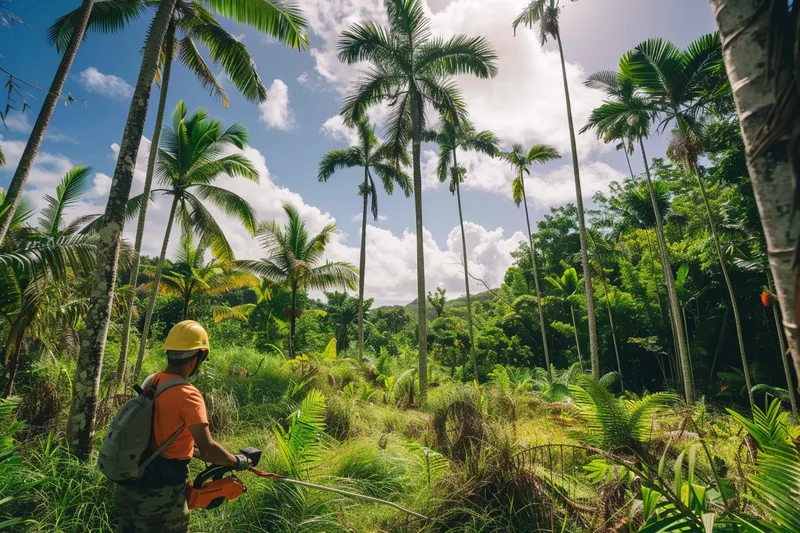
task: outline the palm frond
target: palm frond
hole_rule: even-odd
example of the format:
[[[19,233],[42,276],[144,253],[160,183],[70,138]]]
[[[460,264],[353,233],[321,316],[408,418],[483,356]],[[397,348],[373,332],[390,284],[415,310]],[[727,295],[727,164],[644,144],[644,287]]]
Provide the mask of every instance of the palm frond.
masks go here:
[[[144,14],[148,7],[147,2],[140,0],[95,0],[90,15],[86,32],[93,31],[106,34],[121,31],[132,21]],[[63,53],[66,49],[72,36],[80,14],[80,7],[56,20],[47,30],[46,41],[51,46],[55,46],[58,53]]]
[[[201,0],[213,11],[240,24],[248,25],[294,49],[302,51],[308,44],[307,28],[308,24],[304,17],[301,9],[294,1],[288,0]]]

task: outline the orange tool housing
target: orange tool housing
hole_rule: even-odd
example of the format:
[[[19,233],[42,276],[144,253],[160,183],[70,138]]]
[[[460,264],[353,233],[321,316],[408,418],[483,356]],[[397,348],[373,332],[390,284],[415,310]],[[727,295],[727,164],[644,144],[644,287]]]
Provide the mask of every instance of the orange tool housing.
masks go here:
[[[227,500],[232,500],[238,497],[246,491],[246,487],[238,478],[232,477],[223,477],[223,478],[206,482],[201,487],[197,488],[188,483],[186,494],[187,504],[189,509],[213,509],[219,506]]]

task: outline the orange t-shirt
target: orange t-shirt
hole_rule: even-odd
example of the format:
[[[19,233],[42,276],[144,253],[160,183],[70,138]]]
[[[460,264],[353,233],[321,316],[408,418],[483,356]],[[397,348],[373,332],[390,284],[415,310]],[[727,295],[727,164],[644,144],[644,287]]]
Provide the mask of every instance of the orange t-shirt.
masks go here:
[[[162,451],[161,456],[168,459],[188,460],[192,458],[194,443],[189,427],[196,424],[208,424],[208,420],[204,401],[200,392],[193,385],[176,385],[169,388],[156,398],[155,403],[153,430],[153,437],[150,444],[151,451],[157,449],[159,445],[168,439],[181,425],[185,424],[184,430]],[[163,372],[152,375],[151,384],[157,388],[158,384],[179,376]]]

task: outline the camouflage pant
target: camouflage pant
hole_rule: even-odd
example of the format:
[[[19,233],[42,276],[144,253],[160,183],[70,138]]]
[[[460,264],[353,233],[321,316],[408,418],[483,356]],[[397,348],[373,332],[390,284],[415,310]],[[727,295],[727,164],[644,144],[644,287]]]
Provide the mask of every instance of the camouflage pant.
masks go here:
[[[165,486],[161,488],[153,488],[117,485],[116,502],[119,514],[118,533],[187,533],[189,522],[188,508],[186,502],[185,485],[171,486]]]

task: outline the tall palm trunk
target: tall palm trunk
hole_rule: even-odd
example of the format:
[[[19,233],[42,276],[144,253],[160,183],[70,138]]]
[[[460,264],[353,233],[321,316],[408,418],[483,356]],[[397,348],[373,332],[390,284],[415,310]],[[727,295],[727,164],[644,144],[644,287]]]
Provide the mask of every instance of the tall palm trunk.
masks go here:
[[[89,307],[85,319],[85,328],[81,335],[81,348],[73,381],[73,397],[67,431],[71,451],[85,461],[90,455],[95,425],[96,411],[102,366],[117,271],[122,232],[124,227],[126,207],[129,196],[137,156],[146,119],[149,100],[165,35],[177,0],[164,0],[160,4],[150,29],[144,50],[141,68],[132,98],[106,208],[96,247],[96,270],[89,289],[90,298]]]
[[[553,379],[546,333],[539,279],[537,262],[536,260],[531,228],[523,175],[520,169],[520,178],[528,235],[530,252],[533,270],[539,320],[541,334],[546,366],[547,368],[549,379]]]
[[[420,392],[419,396],[420,404],[424,405],[427,401],[428,370],[427,366],[427,326],[425,282],[422,201],[421,162],[422,112],[423,103],[418,94],[412,94],[411,108],[412,130],[412,153],[414,198],[415,212],[417,255],[417,295],[419,347],[419,386]]]
[[[599,354],[594,305],[587,245],[585,219],[576,142],[565,63],[560,31],[556,35],[561,63],[568,123],[573,164],[576,194],[576,202],[578,214],[579,230],[581,249],[581,259],[585,285],[591,364],[593,379],[599,379],[601,374],[600,369]]]
[[[83,0],[77,22],[43,103],[9,186],[4,200],[0,205],[0,243],[3,242],[22,194],[26,182],[28,178],[53,113],[61,97],[63,87],[79,47],[83,39],[93,6],[95,0]]]
[[[769,73],[771,40],[764,37],[770,35],[772,10],[763,8],[763,3],[749,0],[710,0],[722,41],[723,58],[731,84],[740,122],[748,169],[766,240],[771,269],[781,310],[786,340],[793,359],[796,376],[800,379],[800,354],[798,350],[798,337],[796,299],[796,281],[793,269],[794,250],[800,233],[800,217],[794,216],[793,201],[794,197],[792,170],[789,156],[792,139],[790,135],[784,136],[756,155],[756,151],[767,125],[766,121],[776,104],[775,77],[789,76],[790,72]],[[791,70],[792,64],[784,62],[783,69]]]
[[[290,359],[295,356],[295,342],[296,318],[297,312],[296,308],[297,300],[297,291],[298,289],[296,283],[293,283],[291,289],[291,305],[290,326],[289,345],[288,350]]]
[[[798,412],[797,402],[795,389],[791,372],[789,357],[784,338],[780,320],[777,302],[773,302],[771,306],[772,308],[781,354],[781,358],[783,365],[792,412],[797,416]],[[773,290],[773,285],[768,269],[766,275],[768,283],[768,289],[772,294]]]
[[[685,399],[688,404],[693,404],[695,400],[695,394],[691,372],[691,364],[676,290],[671,266],[669,260],[660,212],[650,174],[646,153],[641,137],[639,140],[643,158],[648,188],[653,208],[656,227],[656,231],[667,290],[667,297],[669,304],[671,321],[675,334],[677,355],[683,380]]]
[[[602,263],[600,263],[600,267],[601,279],[603,283],[606,303],[612,339],[618,370],[620,377],[621,391],[625,391],[624,379],[615,331],[609,295],[609,290]]]
[[[359,358],[363,357],[364,339],[364,298],[365,276],[366,248],[366,239],[369,193],[369,166],[365,165],[364,173],[365,171],[363,190],[363,204],[360,257],[359,266],[359,300],[358,323],[358,344]],[[376,194],[376,191],[371,191],[372,194]]]
[[[623,150],[625,154],[627,165],[628,166],[631,178],[635,185],[635,176],[631,165],[630,158],[626,147]]]
[[[571,303],[570,306],[571,314],[574,333],[576,344],[577,353],[582,374],[584,371],[584,367],[581,352],[579,339],[577,325],[574,311],[574,307]]]
[[[178,202],[178,196],[174,195],[170,212],[155,275],[152,284],[151,294],[148,302],[136,361],[133,374],[132,376],[134,383],[138,382],[144,356],[146,350],[150,327],[157,297],[170,237]]]
[[[725,259],[719,241],[706,190],[696,164],[693,164],[690,168],[692,169],[699,186],[708,218],[708,222],[722,274],[726,284],[730,300],[737,332],[737,337],[742,364],[751,410],[755,409],[751,378],[745,348],[739,311],[734,289],[727,269]]]
[[[479,381],[475,343],[471,302],[471,296],[469,284],[468,261],[468,257],[465,234],[459,180],[456,178],[456,193],[461,234],[465,286],[467,305],[467,318],[469,331],[470,345],[470,354],[473,371],[473,379],[476,383]],[[453,153],[453,160],[454,168],[457,172],[458,167],[455,147]]]
[[[160,93],[155,125],[152,137],[147,170],[139,213],[134,249],[134,257],[128,283],[133,289],[128,297],[126,317],[123,327],[119,358],[116,369],[114,380],[117,385],[124,385],[129,347],[131,326],[135,303],[135,290],[138,279],[140,262],[140,255],[152,182],[164,115],[166,106],[173,54],[175,31],[175,21],[171,22],[165,37],[165,51]]]

